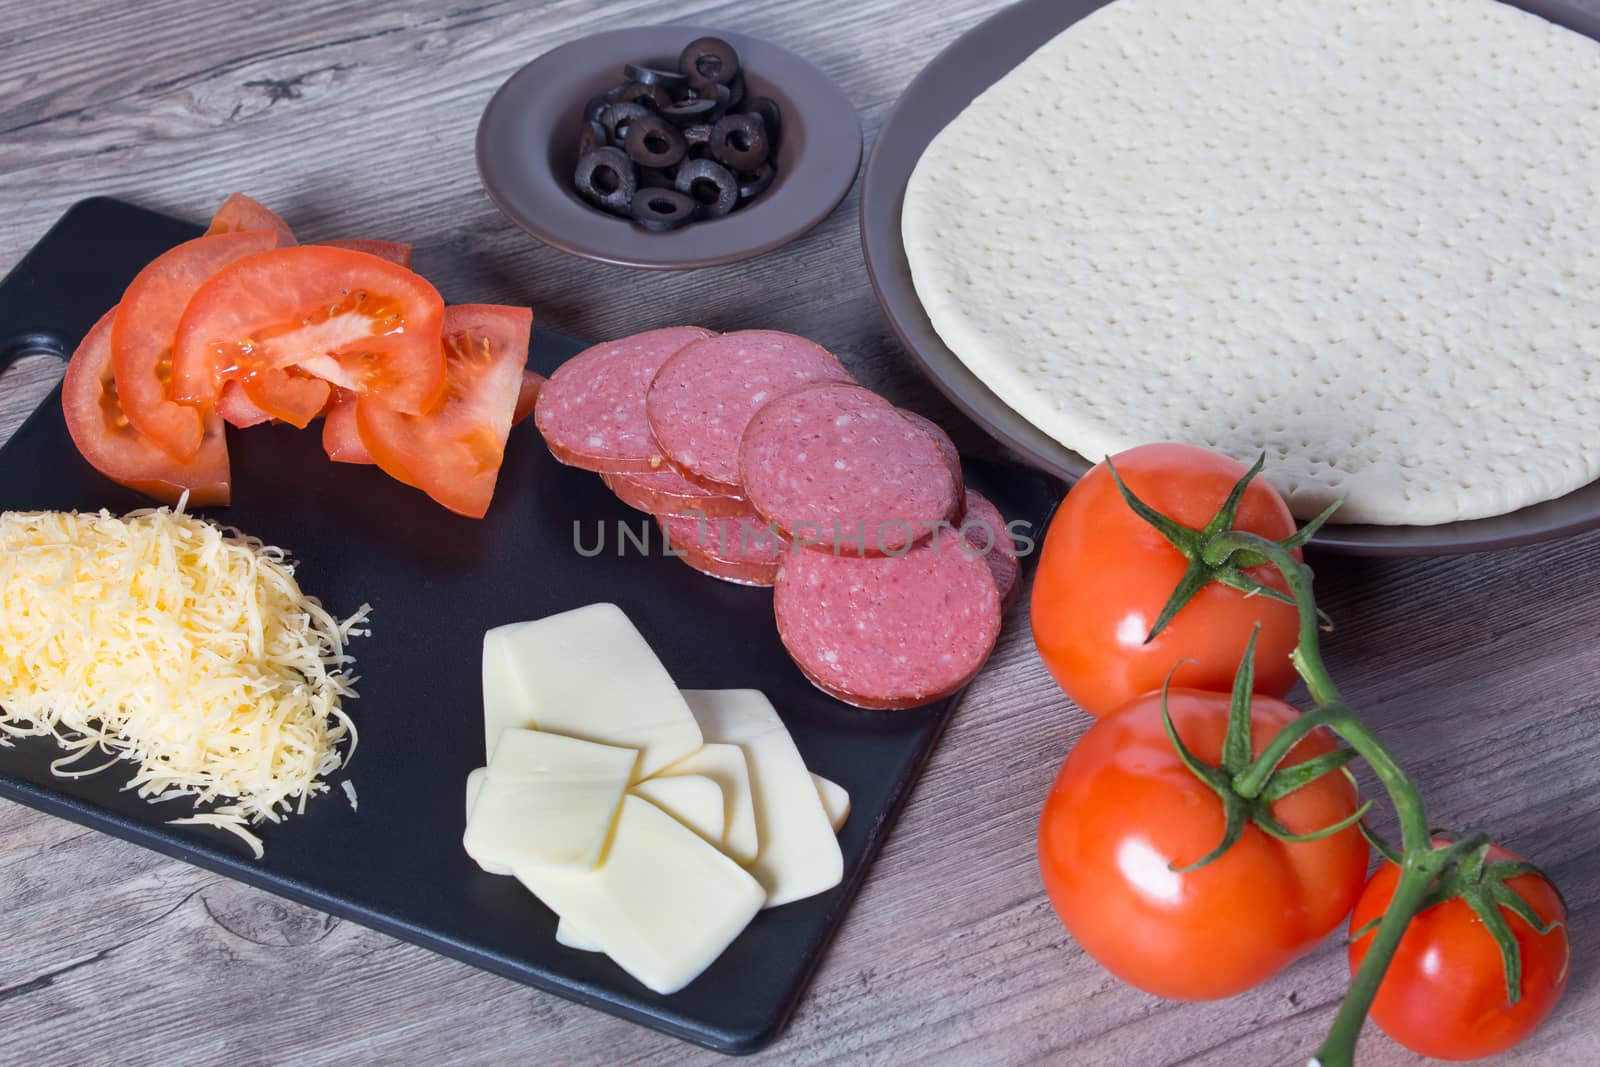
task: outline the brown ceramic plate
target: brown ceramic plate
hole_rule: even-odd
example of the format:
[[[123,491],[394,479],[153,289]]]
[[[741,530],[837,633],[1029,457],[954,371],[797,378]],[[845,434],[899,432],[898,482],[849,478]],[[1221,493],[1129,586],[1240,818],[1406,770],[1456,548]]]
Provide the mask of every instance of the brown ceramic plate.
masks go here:
[[[933,328],[915,292],[901,236],[901,213],[904,191],[917,162],[934,137],[977,96],[1059,32],[1105,4],[1106,0],[1022,0],[983,22],[940,53],[911,84],[879,132],[863,178],[860,219],[866,264],[879,300],[899,338],[945,394],[981,426],[1040,468],[1075,482],[1092,464],[1065,447],[1004,404],[950,351]],[[1332,550],[1368,555],[1436,555],[1502,548],[1557,538],[1600,527],[1600,481],[1558,498],[1497,517],[1429,526],[1344,525],[1325,527],[1313,543]],[[1517,0],[1514,5],[1586,36],[1600,39],[1600,17],[1552,0]]]
[[[650,26],[605,31],[559,46],[520,69],[494,94],[479,123],[476,146],[479,174],[492,201],[519,227],[545,243],[583,257],[620,265],[656,269],[683,269],[726,264],[771,251],[812,230],[842,200],[855,180],[862,153],[862,133],[856,111],[844,93],[815,66],[783,48],[742,34],[689,26]],[[749,97],[768,96],[779,104],[783,121],[774,182],[762,195],[720,219],[695,222],[667,233],[650,232],[580,201],[572,186],[582,109],[590,98],[625,80],[621,70],[627,62],[674,69],[683,46],[708,34],[728,41],[737,50]]]

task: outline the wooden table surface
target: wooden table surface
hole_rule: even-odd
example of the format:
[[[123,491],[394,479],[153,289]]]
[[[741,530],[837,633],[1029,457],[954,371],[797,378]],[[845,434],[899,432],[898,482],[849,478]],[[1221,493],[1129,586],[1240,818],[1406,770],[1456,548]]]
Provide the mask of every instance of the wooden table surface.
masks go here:
[[[649,274],[590,264],[538,245],[504,221],[479,188],[471,152],[476,118],[496,86],[520,65],[560,42],[607,27],[682,19],[766,37],[814,59],[858,105],[869,140],[911,78],[937,52],[1001,3],[928,0],[911,16],[894,0],[652,4],[629,0],[255,4],[0,0],[0,269],[10,267],[74,200],[105,193],[198,221],[228,192],[247,189],[312,237],[365,234],[414,241],[417,266],[453,298],[531,304],[544,326],[591,338],[684,321],[795,330],[837,351],[873,387],[944,422],[967,449],[984,443],[918,375],[875,304],[859,251],[855,195],[805,240],[756,262],[686,274]],[[56,819],[0,801],[0,1063],[713,1063],[717,1056]],[[1063,698],[1036,661],[1019,608],[990,667],[973,686],[786,1034],[759,1061],[788,1063],[895,1062],[1257,1065],[1303,1062],[1327,1028],[1346,981],[1338,938],[1257,990],[1222,1004],[1167,1003],[1120,985],[1075,947],[1049,910],[1033,860],[1037,810],[1060,762],[1089,721]],[[1571,901],[1575,967],[1566,1000],[1540,1033],[1502,1063],[1600,1064],[1597,884],[1600,879],[1600,640],[1600,533],[1545,546],[1464,558],[1390,561],[1315,558],[1322,597],[1339,626],[1326,645],[1334,675],[1419,780],[1436,820],[1483,829],[1551,870]],[[0,391],[0,428],[8,434],[60,370],[47,359],[13,367]],[[1419,1062],[1369,1027],[1363,1063]]]

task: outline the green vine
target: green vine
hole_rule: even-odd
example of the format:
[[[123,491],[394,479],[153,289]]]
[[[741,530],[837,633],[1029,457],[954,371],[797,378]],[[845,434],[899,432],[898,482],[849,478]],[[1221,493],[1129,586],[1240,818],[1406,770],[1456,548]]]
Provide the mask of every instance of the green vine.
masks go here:
[[[1279,839],[1292,842],[1314,840],[1358,824],[1380,853],[1400,867],[1400,878],[1384,915],[1353,936],[1374,936],[1327,1036],[1312,1062],[1316,1067],[1352,1067],[1361,1027],[1407,927],[1417,914],[1449,899],[1462,898],[1481,920],[1500,948],[1510,1004],[1520,999],[1521,955],[1504,913],[1516,914],[1542,935],[1556,925],[1542,921],[1528,902],[1507,884],[1509,879],[1539,871],[1529,863],[1488,860],[1489,838],[1479,833],[1459,837],[1431,830],[1419,791],[1386,747],[1346,703],[1323,661],[1320,643],[1324,617],[1315,604],[1312,572],[1295,554],[1339,506],[1336,502],[1292,536],[1276,541],[1232,527],[1248,484],[1264,469],[1264,454],[1236,484],[1213,519],[1202,529],[1189,528],[1156,511],[1127,489],[1109,458],[1106,464],[1125,502],[1189,560],[1186,572],[1146,638],[1151,641],[1199,590],[1213,580],[1250,595],[1266,595],[1297,607],[1300,634],[1291,659],[1315,706],[1276,734],[1257,758],[1250,760],[1249,707],[1253,686],[1256,635],[1253,631],[1235,678],[1221,767],[1199,762],[1184,746],[1167,714],[1165,689],[1162,698],[1163,722],[1183,764],[1220,797],[1226,815],[1223,841],[1185,871],[1206,865],[1227,852],[1251,822]],[[1362,758],[1387,791],[1403,833],[1399,850],[1378,836],[1364,821],[1370,800],[1349,818],[1309,834],[1290,834],[1270,813],[1272,803],[1327,773],[1350,773],[1348,763]],[[1350,746],[1288,767],[1280,765],[1297,744],[1316,729],[1328,729]],[[1268,563],[1281,574],[1287,595],[1245,572]]]

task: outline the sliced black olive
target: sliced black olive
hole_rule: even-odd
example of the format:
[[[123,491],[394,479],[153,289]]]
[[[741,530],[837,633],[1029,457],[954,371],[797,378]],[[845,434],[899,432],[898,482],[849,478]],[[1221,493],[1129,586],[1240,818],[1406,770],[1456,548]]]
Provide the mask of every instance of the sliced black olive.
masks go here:
[[[641,165],[651,167],[665,167],[674,165],[684,158],[687,151],[687,143],[682,133],[668,121],[653,115],[633,120],[629,125],[623,146],[629,157]]]
[[[739,196],[739,182],[732,172],[712,160],[696,159],[685,162],[678,167],[675,183],[676,190],[691,197],[697,202],[699,218],[712,218],[726,215],[737,205]]]
[[[776,153],[780,140],[782,121],[780,108],[776,101],[768,97],[757,97],[750,100],[744,108],[745,113],[760,116],[764,122],[770,153]]]
[[[654,114],[650,108],[635,102],[617,102],[608,106],[599,120],[604,128],[611,143],[620,144],[625,138],[628,124],[637,119],[650,116]]]
[[[704,150],[709,144],[713,127],[704,123],[687,127],[682,131],[691,152],[698,150]]]
[[[730,93],[730,98],[727,105],[729,109],[737,108],[744,99],[746,94],[746,87],[742,71],[727,83]]]
[[[659,115],[679,125],[690,125],[706,119],[717,105],[715,99],[687,99],[659,108]]]
[[[718,84],[706,90],[708,95],[714,91],[715,107],[706,117],[706,121],[714,123],[722,118],[728,112],[731,98],[731,91],[727,85]]]
[[[645,167],[638,170],[638,185],[640,189],[675,189],[675,170],[671,168],[657,168]]]
[[[739,71],[739,61],[736,51],[726,41],[713,37],[703,37],[690,42],[680,55],[678,66],[691,85],[698,88],[717,83],[727,84]]]
[[[674,92],[687,86],[688,80],[684,74],[641,65],[627,64],[623,69],[625,76],[634,82],[649,85],[658,85],[670,92]]]
[[[594,205],[615,214],[626,215],[637,188],[637,182],[634,165],[621,150],[613,147],[601,147],[580,157],[574,175],[574,186],[580,197]]]
[[[726,116],[717,122],[711,131],[710,152],[713,158],[736,171],[754,174],[768,158],[769,150],[764,121],[756,116],[740,114]]]
[[[595,122],[599,121],[602,113],[607,105],[612,102],[602,93],[591,98],[584,107],[583,118],[584,122]]]
[[[627,86],[629,82],[621,82],[609,89],[602,95],[607,102],[616,102],[619,98],[621,93]]]
[[[673,103],[673,98],[665,87],[634,81],[624,86],[618,96],[618,102],[630,102],[642,105],[654,111]]]
[[[775,175],[775,171],[771,163],[763,163],[758,171],[752,175],[740,175],[739,193],[741,200],[747,200],[760,195],[771,185]]]
[[[607,136],[604,126],[596,120],[584,124],[578,143],[579,156],[585,155],[597,148],[606,147],[608,143]]]
[[[635,223],[646,229],[654,231],[665,231],[675,229],[689,222],[696,216],[699,206],[692,197],[672,189],[646,189],[637,194],[631,206],[631,214]]]

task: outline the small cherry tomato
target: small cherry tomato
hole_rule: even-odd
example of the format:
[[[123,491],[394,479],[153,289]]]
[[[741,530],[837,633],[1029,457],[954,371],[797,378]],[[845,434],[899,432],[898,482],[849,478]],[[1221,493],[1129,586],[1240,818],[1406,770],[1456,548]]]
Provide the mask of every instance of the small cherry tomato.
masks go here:
[[[1090,471],[1068,494],[1047,529],[1032,595],[1031,618],[1036,645],[1047,668],[1069,697],[1091,715],[1101,716],[1141,695],[1159,689],[1175,665],[1174,685],[1226,692],[1253,627],[1260,624],[1254,691],[1281,698],[1297,680],[1288,656],[1297,642],[1298,617],[1293,605],[1212,583],[1202,588],[1151,643],[1144,643],[1148,632],[1189,566],[1185,556],[1126,504],[1104,463]],[[1119,475],[1136,497],[1181,524],[1198,530],[1211,521],[1246,468],[1203,447],[1154,443],[1112,457]],[[1258,477],[1247,488],[1232,527],[1279,541],[1295,532],[1295,522],[1277,491]],[[1287,589],[1275,568],[1264,564],[1243,572],[1280,593]]]
[[[1039,835],[1039,859],[1046,891],[1065,927],[1087,952],[1121,980],[1159,996],[1184,1000],[1222,999],[1253,987],[1312,949],[1343,921],[1361,891],[1368,864],[1368,845],[1353,825],[1320,840],[1286,843],[1251,822],[1232,848],[1198,870],[1175,870],[1205,857],[1224,837],[1225,815],[1220,797],[1184,765],[1163,728],[1160,693],[1144,697],[1096,722],[1073,749],[1044,805]],[[1359,798],[1349,778],[1336,770],[1277,800],[1268,809],[1290,831],[1304,834],[1333,825],[1355,813]],[[1195,758],[1214,765],[1220,760],[1231,704],[1227,694],[1172,689],[1167,699],[1175,730]],[[1279,700],[1257,696],[1252,704],[1252,750],[1257,753],[1300,712]],[[1333,736],[1318,729],[1295,746],[1280,766],[1291,766],[1335,749]]]
[[[1521,954],[1520,997],[1515,1005],[1508,1003],[1506,973],[1497,943],[1467,902],[1457,896],[1417,914],[1404,934],[1369,1012],[1370,1020],[1399,1044],[1422,1055],[1447,1060],[1477,1059],[1506,1051],[1528,1037],[1550,1013],[1565,991],[1570,967],[1570,948],[1561,898],[1543,876],[1531,873],[1508,878],[1504,884],[1528,903],[1543,923],[1555,925],[1543,935],[1504,906],[1500,909],[1515,938]],[[1348,957],[1352,975],[1360,967],[1375,936],[1375,928],[1356,938],[1353,934],[1383,914],[1399,882],[1399,867],[1386,861],[1369,880],[1352,914]],[[1518,860],[1513,853],[1491,846],[1487,862]]]

